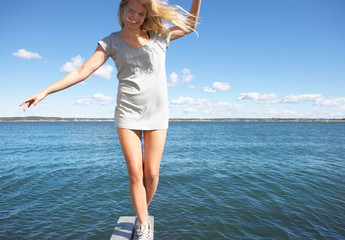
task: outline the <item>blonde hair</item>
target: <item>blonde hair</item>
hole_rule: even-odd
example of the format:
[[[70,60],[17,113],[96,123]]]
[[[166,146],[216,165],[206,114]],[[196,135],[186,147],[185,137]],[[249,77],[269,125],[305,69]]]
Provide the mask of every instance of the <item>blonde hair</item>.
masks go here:
[[[196,17],[191,14],[178,5],[168,5],[167,1],[161,0],[135,0],[147,8],[147,15],[142,25],[141,24],[141,29],[148,31],[153,31],[161,34],[168,35],[168,25],[163,23],[163,19],[179,27],[183,30],[187,32],[195,31],[194,26]],[[118,11],[118,20],[122,28],[124,27],[124,12],[129,0],[121,0],[120,5]]]

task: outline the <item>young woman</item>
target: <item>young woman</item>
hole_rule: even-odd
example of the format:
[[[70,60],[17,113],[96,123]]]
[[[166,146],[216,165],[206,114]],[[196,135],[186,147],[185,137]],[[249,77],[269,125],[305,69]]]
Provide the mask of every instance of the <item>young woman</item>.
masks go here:
[[[78,69],[70,73],[59,81],[55,83],[38,93],[24,100],[20,105],[24,105],[24,112],[29,106],[34,106],[49,94],[60,91],[84,80],[105,63],[110,56],[114,59],[118,72],[117,76],[119,80],[117,100],[117,105],[115,111],[115,121],[119,139],[126,162],[129,176],[130,194],[133,206],[140,224],[138,231],[139,239],[150,239],[151,235],[147,209],[157,189],[160,163],[163,152],[168,125],[168,104],[165,65],[166,48],[171,40],[175,40],[195,30],[197,23],[200,8],[201,0],[193,0],[190,13],[175,5],[167,5],[166,1],[156,0],[121,0],[118,12],[118,19],[122,29],[118,32],[113,33],[97,43],[98,47],[92,56]],[[168,27],[164,25],[162,19],[171,22],[174,26]],[[142,136],[144,140],[144,151],[142,147]]]

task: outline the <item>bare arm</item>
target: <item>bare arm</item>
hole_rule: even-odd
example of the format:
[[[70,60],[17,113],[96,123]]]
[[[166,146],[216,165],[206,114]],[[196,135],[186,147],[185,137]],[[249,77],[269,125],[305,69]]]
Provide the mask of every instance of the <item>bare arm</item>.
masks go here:
[[[49,86],[40,92],[24,100],[20,105],[21,107],[24,103],[24,111],[28,108],[26,107],[34,106],[48,95],[52,93],[60,91],[69,87],[84,80],[88,77],[106,62],[109,57],[108,55],[101,46],[98,46],[96,50],[92,56],[79,68],[71,72],[63,78],[57,82]]]
[[[197,25],[200,9],[201,4],[201,0],[193,0],[191,8],[189,13],[195,17],[190,16],[189,19],[191,30],[189,31],[185,31],[182,29],[178,27],[174,27],[170,28],[170,41],[175,40],[188,34],[195,30]]]

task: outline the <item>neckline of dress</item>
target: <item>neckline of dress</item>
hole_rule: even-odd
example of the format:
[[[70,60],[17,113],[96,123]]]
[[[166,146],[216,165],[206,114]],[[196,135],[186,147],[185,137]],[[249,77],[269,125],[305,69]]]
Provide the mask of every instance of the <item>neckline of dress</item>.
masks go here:
[[[153,33],[150,31],[148,31],[149,39],[145,44],[139,47],[135,47],[129,44],[124,40],[120,34],[120,31],[118,31],[117,34],[123,43],[127,46],[133,49],[139,49],[143,48],[147,46],[149,46],[149,45],[151,42],[153,38]]]

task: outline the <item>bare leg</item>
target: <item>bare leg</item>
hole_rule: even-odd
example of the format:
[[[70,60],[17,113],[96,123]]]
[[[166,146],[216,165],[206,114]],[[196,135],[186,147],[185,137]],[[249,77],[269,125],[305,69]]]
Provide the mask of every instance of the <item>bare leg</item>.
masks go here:
[[[143,162],[142,141],[141,137],[143,132],[139,130],[131,130],[127,129],[117,128],[118,135],[124,156],[126,161],[129,179],[129,186],[130,194],[133,206],[137,216],[140,223],[148,222],[147,207],[148,207],[145,186],[144,188],[143,169]]]
[[[145,155],[144,166],[144,180],[146,192],[146,197],[147,205],[148,207],[156,191],[158,185],[159,175],[159,171],[161,159],[165,143],[167,130],[155,130],[153,131],[144,131],[144,151]]]

